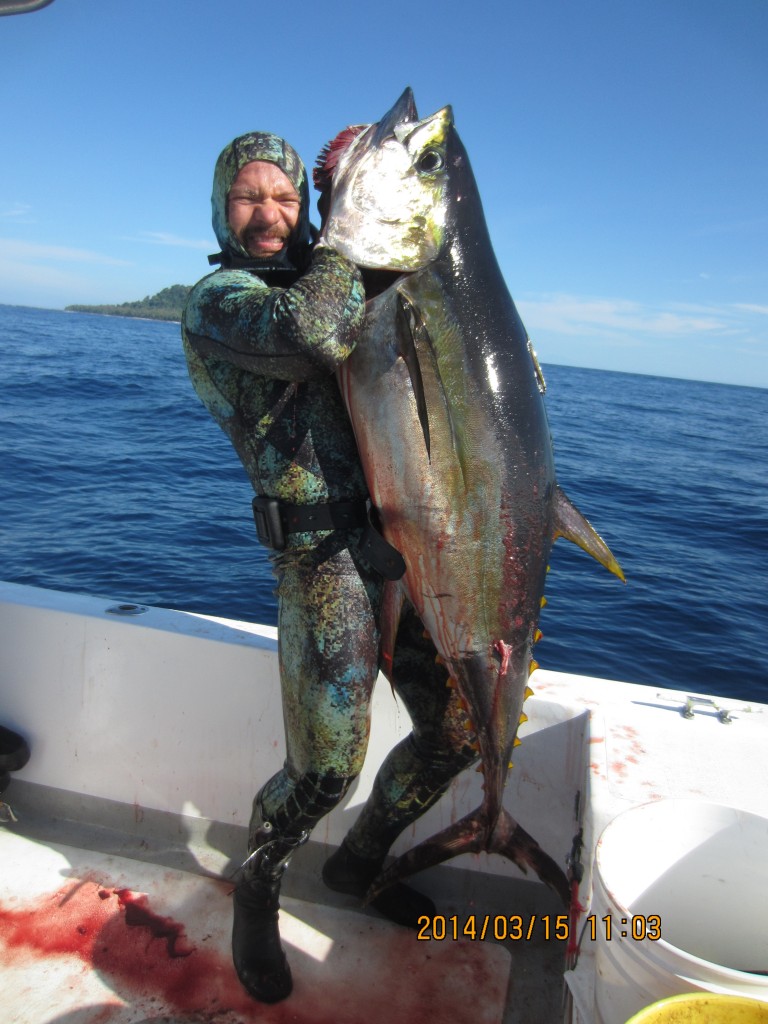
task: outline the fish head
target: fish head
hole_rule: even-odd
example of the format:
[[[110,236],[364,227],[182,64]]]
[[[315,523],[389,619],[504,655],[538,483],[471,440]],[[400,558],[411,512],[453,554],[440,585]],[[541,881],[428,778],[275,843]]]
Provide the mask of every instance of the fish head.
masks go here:
[[[393,107],[378,123],[363,128],[335,162],[328,216],[323,227],[322,240],[363,268],[413,272],[433,262],[444,247],[450,195],[450,147],[455,134],[452,110],[448,105],[426,119],[418,120],[411,90],[407,89]]]

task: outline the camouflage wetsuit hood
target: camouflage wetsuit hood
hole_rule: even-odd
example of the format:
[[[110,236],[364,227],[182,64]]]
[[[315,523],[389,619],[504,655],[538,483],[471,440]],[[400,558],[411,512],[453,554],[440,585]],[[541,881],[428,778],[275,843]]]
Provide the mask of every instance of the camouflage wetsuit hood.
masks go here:
[[[314,232],[310,222],[310,203],[307,173],[304,164],[294,149],[283,139],[268,132],[250,132],[235,139],[221,151],[215,167],[212,194],[212,226],[221,250],[219,261],[225,266],[240,265],[266,265],[264,260],[257,261],[247,252],[233,232],[228,221],[228,194],[240,170],[249,163],[256,161],[272,163],[279,167],[292,183],[300,199],[300,212],[296,226],[291,233],[287,247],[276,257],[265,262],[269,265],[303,270],[307,265]]]

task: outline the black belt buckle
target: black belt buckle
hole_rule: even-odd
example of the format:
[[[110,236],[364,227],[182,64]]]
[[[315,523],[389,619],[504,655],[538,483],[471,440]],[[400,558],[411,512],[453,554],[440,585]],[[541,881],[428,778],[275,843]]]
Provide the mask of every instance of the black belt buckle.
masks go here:
[[[257,535],[260,542],[272,550],[281,551],[285,549],[285,537],[280,510],[280,503],[278,499],[256,496],[252,502],[253,511]]]

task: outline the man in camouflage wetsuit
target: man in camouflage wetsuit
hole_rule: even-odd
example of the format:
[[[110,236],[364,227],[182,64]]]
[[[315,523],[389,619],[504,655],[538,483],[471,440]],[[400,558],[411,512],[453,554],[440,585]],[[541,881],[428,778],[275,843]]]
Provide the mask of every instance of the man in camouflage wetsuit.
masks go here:
[[[277,581],[279,656],[287,746],[286,764],[256,795],[249,831],[248,859],[234,894],[233,958],[240,980],[253,997],[270,1003],[288,996],[293,984],[279,938],[277,916],[280,880],[290,854],[344,795],[362,767],[368,739],[370,698],[379,667],[379,615],[390,550],[381,564],[366,508],[367,491],[354,438],[333,371],[353,350],[364,320],[365,293],[360,271],[336,251],[313,244],[306,170],[293,148],[268,133],[249,133],[225,147],[216,164],[212,198],[214,231],[223,251],[211,260],[222,265],[194,287],[183,316],[182,333],[191,378],[198,395],[229,437],[257,493],[253,503],[260,537],[268,547]],[[331,889],[363,897],[395,838],[442,795],[451,778],[477,756],[468,744],[463,712],[416,614],[407,607],[400,624],[390,676],[413,720],[413,732],[391,752],[378,774],[369,800],[341,847],[324,866],[323,879]],[[401,883],[385,891],[373,904],[384,915],[407,926],[435,910],[429,900]]]

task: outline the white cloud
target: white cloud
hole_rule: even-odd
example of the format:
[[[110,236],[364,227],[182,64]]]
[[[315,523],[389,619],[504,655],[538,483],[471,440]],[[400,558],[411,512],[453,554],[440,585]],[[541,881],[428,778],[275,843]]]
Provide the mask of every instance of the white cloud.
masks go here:
[[[768,306],[747,303],[692,303],[674,302],[644,303],[636,300],[559,294],[540,294],[518,303],[521,315],[543,362],[557,363],[716,381],[762,387],[768,386],[768,335],[765,318]]]
[[[0,302],[9,303],[25,303],[49,305],[58,302],[75,291],[87,286],[88,281],[76,268],[69,265],[65,267],[26,263],[15,260],[6,260],[0,250]]]
[[[17,202],[12,204],[6,203],[0,204],[0,217],[9,219],[17,222],[21,221],[28,223],[28,215],[33,208],[28,204]]]
[[[125,276],[127,268],[133,268],[133,264],[93,250],[44,244],[0,237],[0,302],[60,307],[75,302],[96,302],[103,291],[103,277]]]
[[[20,261],[30,263],[93,263],[123,266],[133,265],[128,261],[121,260],[95,251],[29,242],[17,239],[0,238],[0,258],[7,261]]]
[[[748,312],[754,313],[760,315],[768,315],[768,306],[755,304],[748,304],[741,303],[735,304],[735,308]]]
[[[144,242],[157,245],[181,247],[199,250],[210,250],[212,243],[209,241],[185,239],[170,233],[145,231],[139,232],[137,236],[125,240]]]
[[[669,339],[682,336],[727,335],[741,332],[739,312],[768,312],[764,307],[742,305],[706,306],[675,303],[654,305],[626,299],[585,297],[559,294],[543,296],[529,300],[521,299],[517,304],[530,331],[548,330],[568,335],[599,334],[603,336],[655,336]]]

